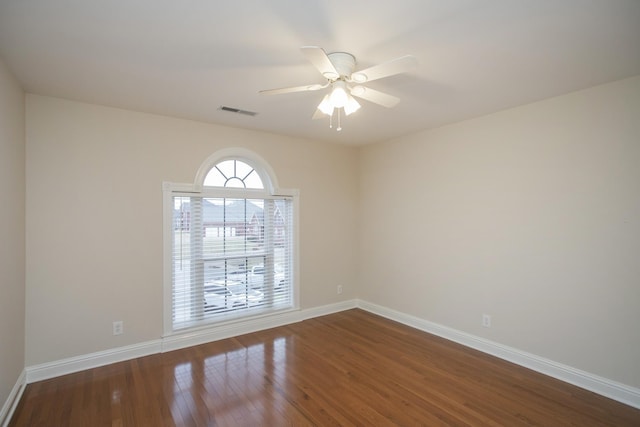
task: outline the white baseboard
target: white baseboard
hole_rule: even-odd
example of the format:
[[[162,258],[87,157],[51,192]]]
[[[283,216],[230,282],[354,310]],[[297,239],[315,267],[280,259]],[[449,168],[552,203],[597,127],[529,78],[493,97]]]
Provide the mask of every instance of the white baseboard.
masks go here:
[[[26,367],[26,383],[30,383],[119,362],[162,352],[170,351],[231,337],[294,323],[311,318],[346,310],[357,306],[356,301],[352,300],[303,310],[293,310],[273,315],[267,315],[247,320],[232,322],[182,333],[173,334],[160,339],[83,355]]]
[[[294,310],[281,313],[262,316],[249,319],[238,320],[212,326],[204,327],[199,329],[176,333],[162,338],[162,352],[166,352],[219,340],[272,328],[298,322],[300,319],[300,310]]]
[[[359,308],[497,357],[634,407],[640,409],[640,389],[629,386],[525,352],[413,316],[362,300],[350,300],[333,304],[301,310],[290,311],[243,321],[231,322],[213,327],[166,336],[161,339],[60,360],[26,368],[0,413],[0,422],[5,412],[14,409],[24,389],[25,384],[152,354],[169,351],[289,324],[354,308]]]
[[[623,384],[583,371],[510,347],[416,317],[362,300],[358,300],[357,306],[364,310],[432,334],[497,357],[582,388],[612,399],[633,407],[640,409],[640,389]]]
[[[308,309],[304,310],[300,313],[301,315],[301,321],[313,318],[327,315],[356,308],[358,307],[358,300],[348,300],[342,302]]]
[[[141,343],[88,354],[64,359],[32,366],[26,368],[27,374],[27,383],[35,382],[88,369],[94,368],[135,358],[157,353],[161,351],[161,343],[160,339]]]
[[[16,382],[4,404],[0,412],[0,426],[6,427],[10,421],[13,414],[21,398],[25,388],[27,375],[26,374],[26,370],[23,370],[19,376]]]
[[[312,318],[350,309],[357,307],[356,300],[350,300],[333,304],[301,310],[294,310],[281,313],[262,316],[250,319],[240,320],[210,327],[203,328],[199,330],[193,330],[183,333],[178,333],[163,337],[162,342],[162,352],[175,350],[205,343],[286,325]]]

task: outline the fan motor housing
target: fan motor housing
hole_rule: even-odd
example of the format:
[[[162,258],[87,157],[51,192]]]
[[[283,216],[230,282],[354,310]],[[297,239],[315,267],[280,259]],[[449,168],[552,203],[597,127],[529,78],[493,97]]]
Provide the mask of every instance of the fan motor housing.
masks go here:
[[[339,74],[339,77],[331,80],[337,80],[341,77],[349,77],[355,69],[356,61],[355,57],[349,53],[343,52],[334,52],[327,55],[336,70]]]

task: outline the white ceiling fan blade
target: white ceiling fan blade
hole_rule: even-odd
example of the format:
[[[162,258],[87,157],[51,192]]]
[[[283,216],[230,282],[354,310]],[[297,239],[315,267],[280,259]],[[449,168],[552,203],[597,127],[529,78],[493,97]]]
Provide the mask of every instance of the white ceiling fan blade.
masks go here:
[[[308,85],[292,87],[279,88],[275,89],[265,90],[259,91],[260,94],[267,95],[271,95],[288,93],[297,92],[310,91],[314,91],[322,89],[329,85],[312,84],[314,85]]]
[[[350,90],[352,95],[366,100],[376,104],[381,105],[388,108],[392,108],[399,103],[400,99],[394,96],[375,90],[361,86],[356,86]]]
[[[355,72],[351,75],[350,80],[359,83],[363,83],[367,81],[371,81],[409,71],[417,66],[417,59],[411,55],[408,55],[362,70]]]
[[[327,79],[332,80],[339,78],[339,74],[324,50],[322,48],[314,46],[304,46],[300,49],[309,62]]]

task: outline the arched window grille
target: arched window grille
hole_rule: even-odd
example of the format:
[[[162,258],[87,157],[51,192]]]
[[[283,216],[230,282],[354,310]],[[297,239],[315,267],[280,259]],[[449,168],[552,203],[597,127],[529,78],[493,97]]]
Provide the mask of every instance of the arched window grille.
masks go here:
[[[212,167],[204,179],[204,186],[239,188],[260,189],[264,189],[264,186],[258,173],[254,168],[243,161],[235,159],[222,161]]]

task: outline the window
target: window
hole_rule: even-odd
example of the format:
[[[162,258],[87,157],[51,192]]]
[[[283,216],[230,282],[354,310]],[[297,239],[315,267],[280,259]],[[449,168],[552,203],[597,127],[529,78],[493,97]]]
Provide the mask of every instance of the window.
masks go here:
[[[215,155],[213,166],[203,165],[194,186],[165,184],[165,210],[165,218],[170,217],[170,221],[165,221],[166,241],[170,240],[170,255],[164,259],[170,263],[170,273],[165,266],[166,283],[170,285],[165,293],[165,320],[167,333],[201,325],[272,313],[295,308],[294,281],[294,211],[295,193],[274,191],[274,177],[263,170],[259,172],[255,159],[235,158],[218,159]]]

